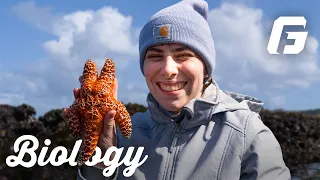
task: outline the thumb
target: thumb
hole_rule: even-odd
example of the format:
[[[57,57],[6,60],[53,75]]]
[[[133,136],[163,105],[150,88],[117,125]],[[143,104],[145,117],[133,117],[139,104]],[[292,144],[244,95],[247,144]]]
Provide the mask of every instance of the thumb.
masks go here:
[[[114,110],[109,111],[107,114],[106,114],[104,118],[104,122],[103,135],[107,138],[112,138],[110,137],[114,136],[115,130],[116,129],[115,122],[115,118],[114,120],[116,113],[116,111]]]

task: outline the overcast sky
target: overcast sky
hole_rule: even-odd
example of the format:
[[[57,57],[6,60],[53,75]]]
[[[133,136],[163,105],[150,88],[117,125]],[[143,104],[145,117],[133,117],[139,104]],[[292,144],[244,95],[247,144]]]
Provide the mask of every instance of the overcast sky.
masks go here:
[[[38,116],[54,108],[68,107],[73,101],[72,89],[79,86],[78,78],[82,71],[85,60],[91,58],[97,63],[100,70],[106,58],[111,57],[116,63],[116,75],[119,81],[119,88],[118,99],[126,103],[130,102],[144,104],[148,89],[139,68],[138,55],[138,36],[140,30],[151,15],[157,11],[167,6],[178,2],[177,0],[159,1],[152,3],[147,0],[128,0],[112,1],[108,0],[82,1],[71,0],[67,1],[58,0],[54,1],[31,1],[3,0],[0,7],[1,38],[0,51],[0,104],[18,105],[25,102],[36,108]],[[251,0],[219,0],[209,1],[209,21],[217,52],[217,58],[216,69],[213,75],[219,85],[223,89],[253,96],[263,101],[266,108],[271,109],[279,108],[291,110],[296,110],[320,108],[320,65],[319,61],[320,15],[317,8],[320,4],[315,0],[304,1],[298,0],[293,0],[287,5],[284,0],[269,0],[264,2]],[[304,51],[297,55],[268,55],[267,50],[267,45],[274,20],[283,15],[294,15],[305,16],[307,23],[308,37]],[[286,40],[279,49],[283,50]]]

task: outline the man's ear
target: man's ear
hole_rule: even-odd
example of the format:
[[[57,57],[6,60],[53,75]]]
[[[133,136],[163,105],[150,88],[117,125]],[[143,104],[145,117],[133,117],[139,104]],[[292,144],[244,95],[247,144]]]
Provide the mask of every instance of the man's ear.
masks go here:
[[[212,77],[208,75],[205,75],[203,82],[203,85],[202,94],[206,88],[212,83]]]
[[[204,82],[203,82],[205,86],[209,85],[211,83],[212,79],[209,75],[206,75],[204,78]]]

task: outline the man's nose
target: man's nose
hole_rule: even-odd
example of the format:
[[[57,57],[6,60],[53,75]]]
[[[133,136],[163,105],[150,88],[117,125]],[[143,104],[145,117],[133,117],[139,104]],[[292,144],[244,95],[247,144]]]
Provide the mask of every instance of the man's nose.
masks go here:
[[[178,73],[177,63],[175,61],[172,56],[166,56],[163,62],[164,62],[162,66],[161,72],[161,76],[162,75],[166,77],[171,77],[177,75]]]

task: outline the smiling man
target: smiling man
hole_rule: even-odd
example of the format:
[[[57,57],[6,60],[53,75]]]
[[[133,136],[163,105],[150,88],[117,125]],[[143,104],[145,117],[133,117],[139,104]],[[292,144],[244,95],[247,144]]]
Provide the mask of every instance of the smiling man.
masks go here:
[[[203,82],[205,76],[208,77],[205,66],[199,56],[193,51],[191,49],[179,44],[166,44],[162,45],[159,45],[149,48],[146,54],[144,62],[144,72],[149,90],[154,97],[166,109],[174,113],[179,113],[185,104],[186,105],[192,99],[200,97],[202,93]]]

